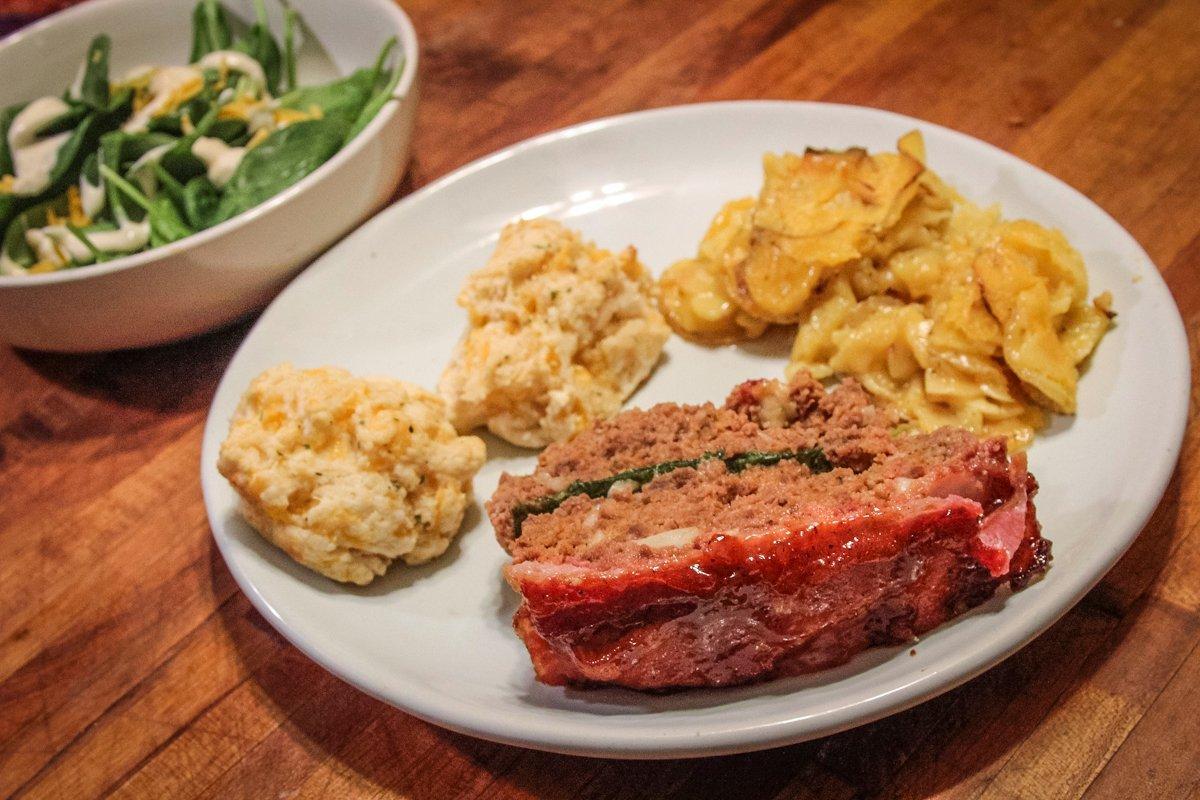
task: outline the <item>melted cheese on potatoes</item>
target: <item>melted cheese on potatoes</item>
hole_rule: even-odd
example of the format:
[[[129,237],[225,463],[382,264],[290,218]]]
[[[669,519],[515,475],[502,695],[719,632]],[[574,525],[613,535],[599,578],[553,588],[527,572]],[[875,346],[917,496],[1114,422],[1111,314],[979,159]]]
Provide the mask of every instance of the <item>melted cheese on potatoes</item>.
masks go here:
[[[545,219],[512,223],[502,231],[498,245],[486,266],[469,276],[457,300],[470,314],[470,326],[438,384],[456,426],[463,431],[482,425],[504,439],[521,446],[538,447],[570,437],[595,420],[611,417],[654,367],[670,331],[655,305],[652,280],[631,246],[615,254],[583,241],[578,233],[557,222]]]
[[[458,436],[447,420],[442,400],[420,387],[389,378],[358,378],[339,368],[298,370],[287,364],[269,369],[254,380],[240,402],[219,455],[218,469],[242,496],[244,516],[259,533],[301,563],[335,580],[366,585],[396,558],[410,564],[422,563],[442,554],[458,531],[471,495],[471,480],[485,460],[485,445],[476,437]]]
[[[728,202],[715,217],[696,257],[673,263],[660,280],[661,301],[669,323],[684,336],[712,345],[757,337],[766,323],[798,323],[787,375],[805,371],[819,379],[853,375],[877,399],[923,430],[949,425],[965,427],[980,435],[1006,435],[1013,447],[1024,448],[1048,421],[1046,412],[1075,413],[1077,381],[1087,358],[1112,324],[1111,296],[1105,292],[1089,302],[1087,274],[1082,258],[1060,231],[1026,220],[1003,220],[997,208],[983,208],[962,197],[925,166],[925,147],[916,130],[899,139],[896,153],[810,151],[764,158],[764,183],[758,198]]]

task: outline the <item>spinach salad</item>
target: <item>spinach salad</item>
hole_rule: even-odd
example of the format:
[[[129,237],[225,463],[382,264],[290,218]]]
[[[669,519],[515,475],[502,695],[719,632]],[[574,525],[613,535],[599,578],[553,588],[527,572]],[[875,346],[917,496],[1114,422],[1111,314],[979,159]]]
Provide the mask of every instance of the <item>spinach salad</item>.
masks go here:
[[[0,274],[35,274],[89,265],[167,244],[229,219],[269,199],[315,170],[361,132],[392,96],[403,68],[403,55],[389,68],[395,39],[388,40],[372,65],[325,85],[299,86],[296,77],[297,14],[286,7],[281,42],[270,31],[263,0],[255,0],[256,19],[246,26],[214,0],[201,0],[192,15],[192,43],[188,66],[141,66],[114,80],[109,77],[110,38],[102,34],[93,39],[73,84],[60,96],[49,96],[0,109]]]

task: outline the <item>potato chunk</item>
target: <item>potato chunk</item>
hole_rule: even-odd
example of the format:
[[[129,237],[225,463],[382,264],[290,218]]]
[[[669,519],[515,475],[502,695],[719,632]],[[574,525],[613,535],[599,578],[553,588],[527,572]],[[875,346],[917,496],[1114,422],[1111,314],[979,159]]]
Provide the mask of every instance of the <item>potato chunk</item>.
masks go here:
[[[749,248],[754,198],[743,198],[726,203],[714,218],[699,246],[696,258],[680,260],[667,269],[659,281],[660,308],[672,328],[685,337],[706,344],[727,344],[759,336],[767,329],[767,323],[750,316],[734,300],[732,292],[733,268],[745,258]]]
[[[795,322],[814,290],[828,277],[869,254],[879,239],[897,224],[918,190],[918,179],[924,170],[921,162],[904,153],[867,154],[865,150],[854,148],[841,152],[809,150],[802,155],[790,154],[764,156],[764,181],[753,217],[753,225],[748,257],[734,268],[737,298],[747,312],[759,318],[778,323]]]

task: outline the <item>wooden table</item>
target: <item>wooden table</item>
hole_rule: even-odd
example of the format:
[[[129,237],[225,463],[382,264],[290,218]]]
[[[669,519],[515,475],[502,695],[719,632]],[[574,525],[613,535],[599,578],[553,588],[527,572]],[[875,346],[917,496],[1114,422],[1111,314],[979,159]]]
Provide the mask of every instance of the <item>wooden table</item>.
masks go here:
[[[1200,797],[1200,511],[1197,507],[1197,430],[1192,426],[1177,474],[1151,523],[1111,575],[1056,626],[1008,661],[956,691],[889,719],[830,738],[758,754],[703,760],[644,763],[588,760],[523,751],[447,733],[374,701],[330,676],[281,639],[239,593],[211,540],[197,480],[201,427],[216,384],[247,323],[190,342],[143,352],[79,357],[0,351],[0,796],[43,797],[606,797]],[[1139,239],[1162,269],[1184,313],[1196,362],[1200,301],[1200,2],[1139,0],[964,3],[934,0],[859,2],[520,2],[412,0],[407,4],[423,41],[424,86],[407,192],[492,149],[565,124],[633,109],[720,98],[804,98],[863,104],[912,114],[986,139],[1066,180],[1100,203]]]

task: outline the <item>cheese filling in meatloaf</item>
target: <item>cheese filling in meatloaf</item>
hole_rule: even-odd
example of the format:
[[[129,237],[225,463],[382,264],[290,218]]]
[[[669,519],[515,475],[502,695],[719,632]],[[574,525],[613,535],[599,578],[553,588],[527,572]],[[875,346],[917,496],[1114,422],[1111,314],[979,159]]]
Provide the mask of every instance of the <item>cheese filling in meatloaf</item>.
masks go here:
[[[850,380],[828,392],[805,373],[788,384],[756,380],[736,387],[723,407],[667,404],[625,412],[543,452],[532,476],[504,475],[487,508],[499,540],[512,557],[505,576],[523,598],[513,624],[528,648],[539,680],[552,684],[611,684],[646,690],[728,685],[833,666],[870,646],[905,642],[992,596],[1002,584],[1019,588],[1047,567],[1051,544],[1041,537],[1032,500],[1036,485],[1021,454],[1009,457],[1004,439],[979,440],[964,430],[945,428],[929,434],[894,434],[895,418],[872,405],[861,387]]]

